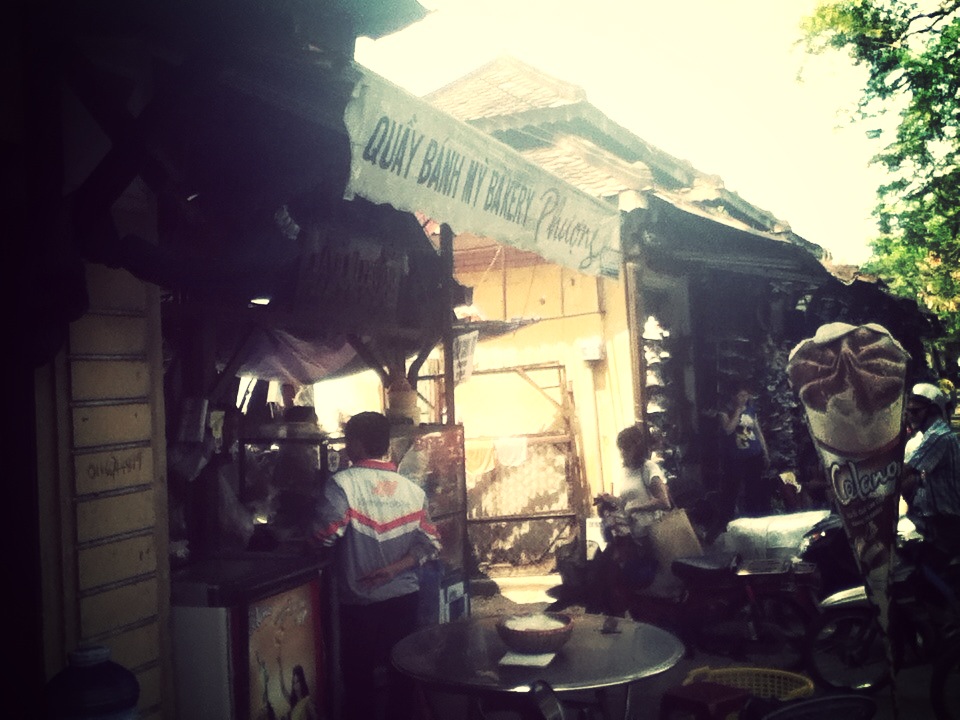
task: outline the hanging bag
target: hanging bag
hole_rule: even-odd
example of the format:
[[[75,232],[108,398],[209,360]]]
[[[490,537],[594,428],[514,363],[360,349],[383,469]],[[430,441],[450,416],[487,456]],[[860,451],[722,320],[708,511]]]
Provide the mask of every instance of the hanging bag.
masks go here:
[[[648,537],[659,566],[668,572],[674,560],[681,557],[703,556],[703,549],[690,521],[686,510],[681,508],[675,508],[664,513],[649,525]]]

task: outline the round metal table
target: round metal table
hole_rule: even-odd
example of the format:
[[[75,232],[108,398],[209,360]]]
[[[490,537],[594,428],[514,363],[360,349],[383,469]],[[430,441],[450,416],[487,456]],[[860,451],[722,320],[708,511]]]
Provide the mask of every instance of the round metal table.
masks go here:
[[[574,627],[569,640],[545,667],[500,664],[508,650],[495,630],[498,617],[469,618],[421,629],[397,643],[392,650],[392,662],[399,671],[421,683],[428,697],[437,690],[469,696],[482,706],[489,699],[502,703],[529,691],[532,682],[543,680],[561,695],[581,691],[596,691],[594,704],[610,717],[629,715],[629,686],[637,680],[665,671],[674,666],[685,650],[679,639],[661,628],[621,618],[609,619],[601,615],[574,615]],[[622,702],[611,702],[609,690],[624,689]],[[616,631],[608,632],[610,623],[616,623]],[[435,716],[439,718],[444,714],[433,707]]]

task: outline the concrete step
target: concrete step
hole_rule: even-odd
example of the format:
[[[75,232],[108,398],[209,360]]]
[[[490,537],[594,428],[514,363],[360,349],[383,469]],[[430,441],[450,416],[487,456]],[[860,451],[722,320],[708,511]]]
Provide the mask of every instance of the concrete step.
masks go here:
[[[498,594],[517,604],[551,603],[555,600],[547,594],[548,590],[562,583],[559,573],[552,574],[529,576],[509,576],[474,579],[470,581],[471,594],[476,597],[491,597]]]

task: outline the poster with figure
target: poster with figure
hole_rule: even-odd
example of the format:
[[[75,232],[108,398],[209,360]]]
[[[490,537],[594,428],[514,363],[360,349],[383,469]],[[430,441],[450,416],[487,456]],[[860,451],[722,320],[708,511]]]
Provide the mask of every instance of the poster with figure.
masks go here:
[[[323,717],[321,656],[320,646],[319,589],[317,580],[296,588],[250,604],[248,614],[250,709],[249,717],[253,720],[318,720]]]

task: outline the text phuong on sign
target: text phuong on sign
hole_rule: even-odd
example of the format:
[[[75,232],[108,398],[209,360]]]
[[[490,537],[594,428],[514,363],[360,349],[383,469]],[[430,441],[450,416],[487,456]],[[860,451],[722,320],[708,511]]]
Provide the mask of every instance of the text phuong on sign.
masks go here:
[[[513,149],[435,109],[361,67],[362,76],[344,113],[351,144],[351,173],[344,197],[359,195],[373,202],[386,202],[403,211],[419,211],[462,232],[468,232],[535,253],[547,260],[588,273],[616,277],[619,269],[619,214],[617,208],[581,191],[526,160]]]

